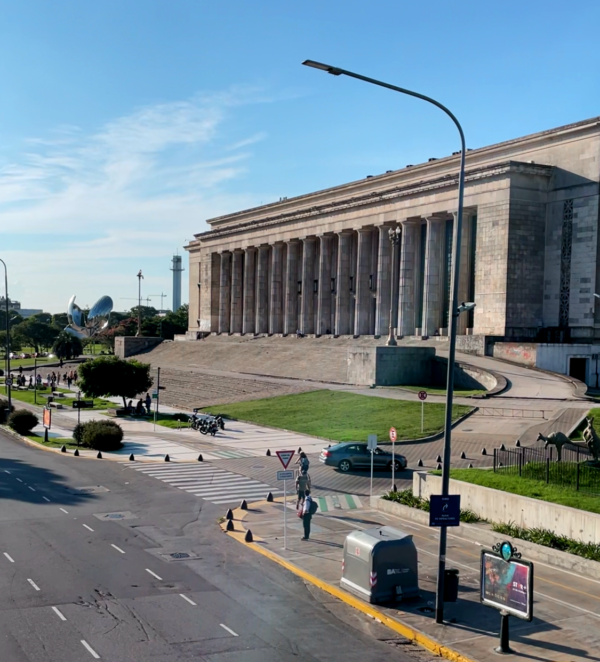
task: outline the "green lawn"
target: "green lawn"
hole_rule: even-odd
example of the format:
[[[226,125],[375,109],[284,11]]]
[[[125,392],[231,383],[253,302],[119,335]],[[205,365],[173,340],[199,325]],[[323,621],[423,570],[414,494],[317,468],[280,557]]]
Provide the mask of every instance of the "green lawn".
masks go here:
[[[338,441],[366,441],[369,434],[377,434],[380,441],[388,441],[390,427],[395,426],[399,439],[413,439],[439,432],[444,426],[444,404],[425,403],[424,430],[421,434],[421,403],[367,396],[335,391],[323,390],[301,394],[289,395],[205,408],[206,412],[215,414],[220,413],[230,417],[255,423],[304,433]],[[471,411],[471,407],[457,405],[453,407],[453,414],[455,418]]]
[[[488,470],[472,468],[474,469],[459,469],[451,470],[451,478],[536,499],[555,503],[596,513],[600,513],[600,497],[591,495],[583,494],[572,489],[549,484],[542,481],[505,475]]]
[[[18,371],[19,366],[25,367],[34,366],[35,360],[34,358],[30,358],[26,359],[11,359],[10,361],[11,373],[15,374],[16,371]],[[51,359],[47,357],[40,357],[37,360],[38,369],[39,368],[43,367],[44,363],[51,362],[58,362],[58,359],[54,358]],[[0,367],[5,371],[5,358],[0,363]]]
[[[64,445],[69,449],[74,449],[78,447],[76,441],[72,438],[49,438],[48,443],[44,442],[44,437],[36,434],[30,434],[26,436],[27,438],[38,443],[43,446],[53,448],[60,448]]]
[[[175,420],[179,417],[182,417],[182,414],[159,414],[156,421],[158,425],[172,429],[176,429],[185,428],[189,427],[188,423],[180,420]],[[150,417],[148,420],[151,422],[154,422],[154,418]]]
[[[446,396],[446,387],[417,386],[411,385],[403,385],[391,388],[396,388],[418,392],[423,390],[427,392],[428,395],[437,395]],[[460,397],[468,397],[474,395],[486,394],[486,389],[462,389],[456,388],[452,391],[454,395]]]
[[[45,396],[50,395],[50,389],[37,392],[37,404],[35,401],[35,394],[33,389],[24,391],[11,388],[11,399],[32,404],[36,404],[43,407],[47,400]],[[118,406],[111,402],[100,398],[95,398],[93,410],[104,410],[108,408]],[[72,398],[65,398],[58,400],[63,404],[65,408],[72,409]],[[7,387],[3,385],[0,389],[0,395],[6,397]],[[57,392],[68,393],[67,389],[57,388]],[[84,395],[81,399],[86,399]]]

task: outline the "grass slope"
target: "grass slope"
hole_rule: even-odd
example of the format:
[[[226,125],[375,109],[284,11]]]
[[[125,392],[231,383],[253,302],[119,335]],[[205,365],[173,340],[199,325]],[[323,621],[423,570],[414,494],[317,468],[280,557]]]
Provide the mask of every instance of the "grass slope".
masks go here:
[[[299,432],[339,441],[366,441],[369,434],[377,434],[380,441],[387,441],[391,425],[396,428],[399,439],[410,439],[430,435],[443,429],[445,405],[441,404],[425,404],[424,430],[421,434],[421,403],[359,395],[337,391],[322,390],[211,407],[204,410],[209,413],[220,413],[235,418],[255,423]],[[453,407],[454,418],[469,412],[472,408],[458,405]]]
[[[600,497],[584,494],[571,489],[549,484],[542,481],[500,474],[492,472],[492,470],[474,469],[456,469],[451,471],[450,478],[537,499],[596,513],[600,513]]]

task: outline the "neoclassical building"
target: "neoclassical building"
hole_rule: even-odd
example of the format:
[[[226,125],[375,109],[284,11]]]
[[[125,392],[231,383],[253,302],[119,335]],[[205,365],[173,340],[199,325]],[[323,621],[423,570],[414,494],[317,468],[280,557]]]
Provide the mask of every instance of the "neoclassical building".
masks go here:
[[[199,332],[225,334],[305,334],[345,336],[387,336],[391,308],[398,336],[433,336],[447,333],[454,215],[457,203],[458,153],[343,185],[208,220],[210,230],[198,234],[188,245],[190,321],[189,339]],[[600,117],[467,152],[466,162],[465,211],[461,243],[459,300],[476,302],[476,309],[460,317],[459,334],[546,342],[589,341],[600,336],[600,309],[593,294],[600,291],[598,249],[600,158]],[[398,258],[392,269],[390,228],[401,228]],[[392,308],[391,299],[394,283],[399,297]]]

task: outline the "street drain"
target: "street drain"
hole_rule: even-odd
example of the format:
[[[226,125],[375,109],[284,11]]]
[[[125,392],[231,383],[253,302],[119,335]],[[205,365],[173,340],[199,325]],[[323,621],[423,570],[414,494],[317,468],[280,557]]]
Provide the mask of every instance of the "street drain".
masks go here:
[[[190,558],[190,554],[183,552],[176,552],[169,555],[174,559],[181,559]]]

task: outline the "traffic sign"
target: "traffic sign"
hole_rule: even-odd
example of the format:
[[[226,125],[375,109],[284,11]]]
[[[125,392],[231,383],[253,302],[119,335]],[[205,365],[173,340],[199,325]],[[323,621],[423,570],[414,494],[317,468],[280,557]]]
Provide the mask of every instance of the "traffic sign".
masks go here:
[[[5,385],[9,387],[11,387],[13,384],[13,379],[9,377],[8,376],[5,380]]]
[[[428,395],[426,391],[419,391],[418,394],[419,399],[423,401],[427,399],[427,395]]]
[[[282,471],[277,471],[277,479],[278,481],[293,480],[295,476],[295,474],[294,470],[286,470]]]
[[[397,433],[395,428],[393,427],[391,427],[389,433],[390,441],[395,442],[397,439]]]
[[[284,450],[275,452],[284,468],[287,469],[291,460],[295,453],[295,450]]]
[[[430,519],[429,526],[460,526],[460,495],[450,495],[446,496],[438,495],[430,495]]]
[[[367,448],[370,450],[376,450],[377,448],[377,435],[373,434],[369,434],[371,435],[368,435]]]

